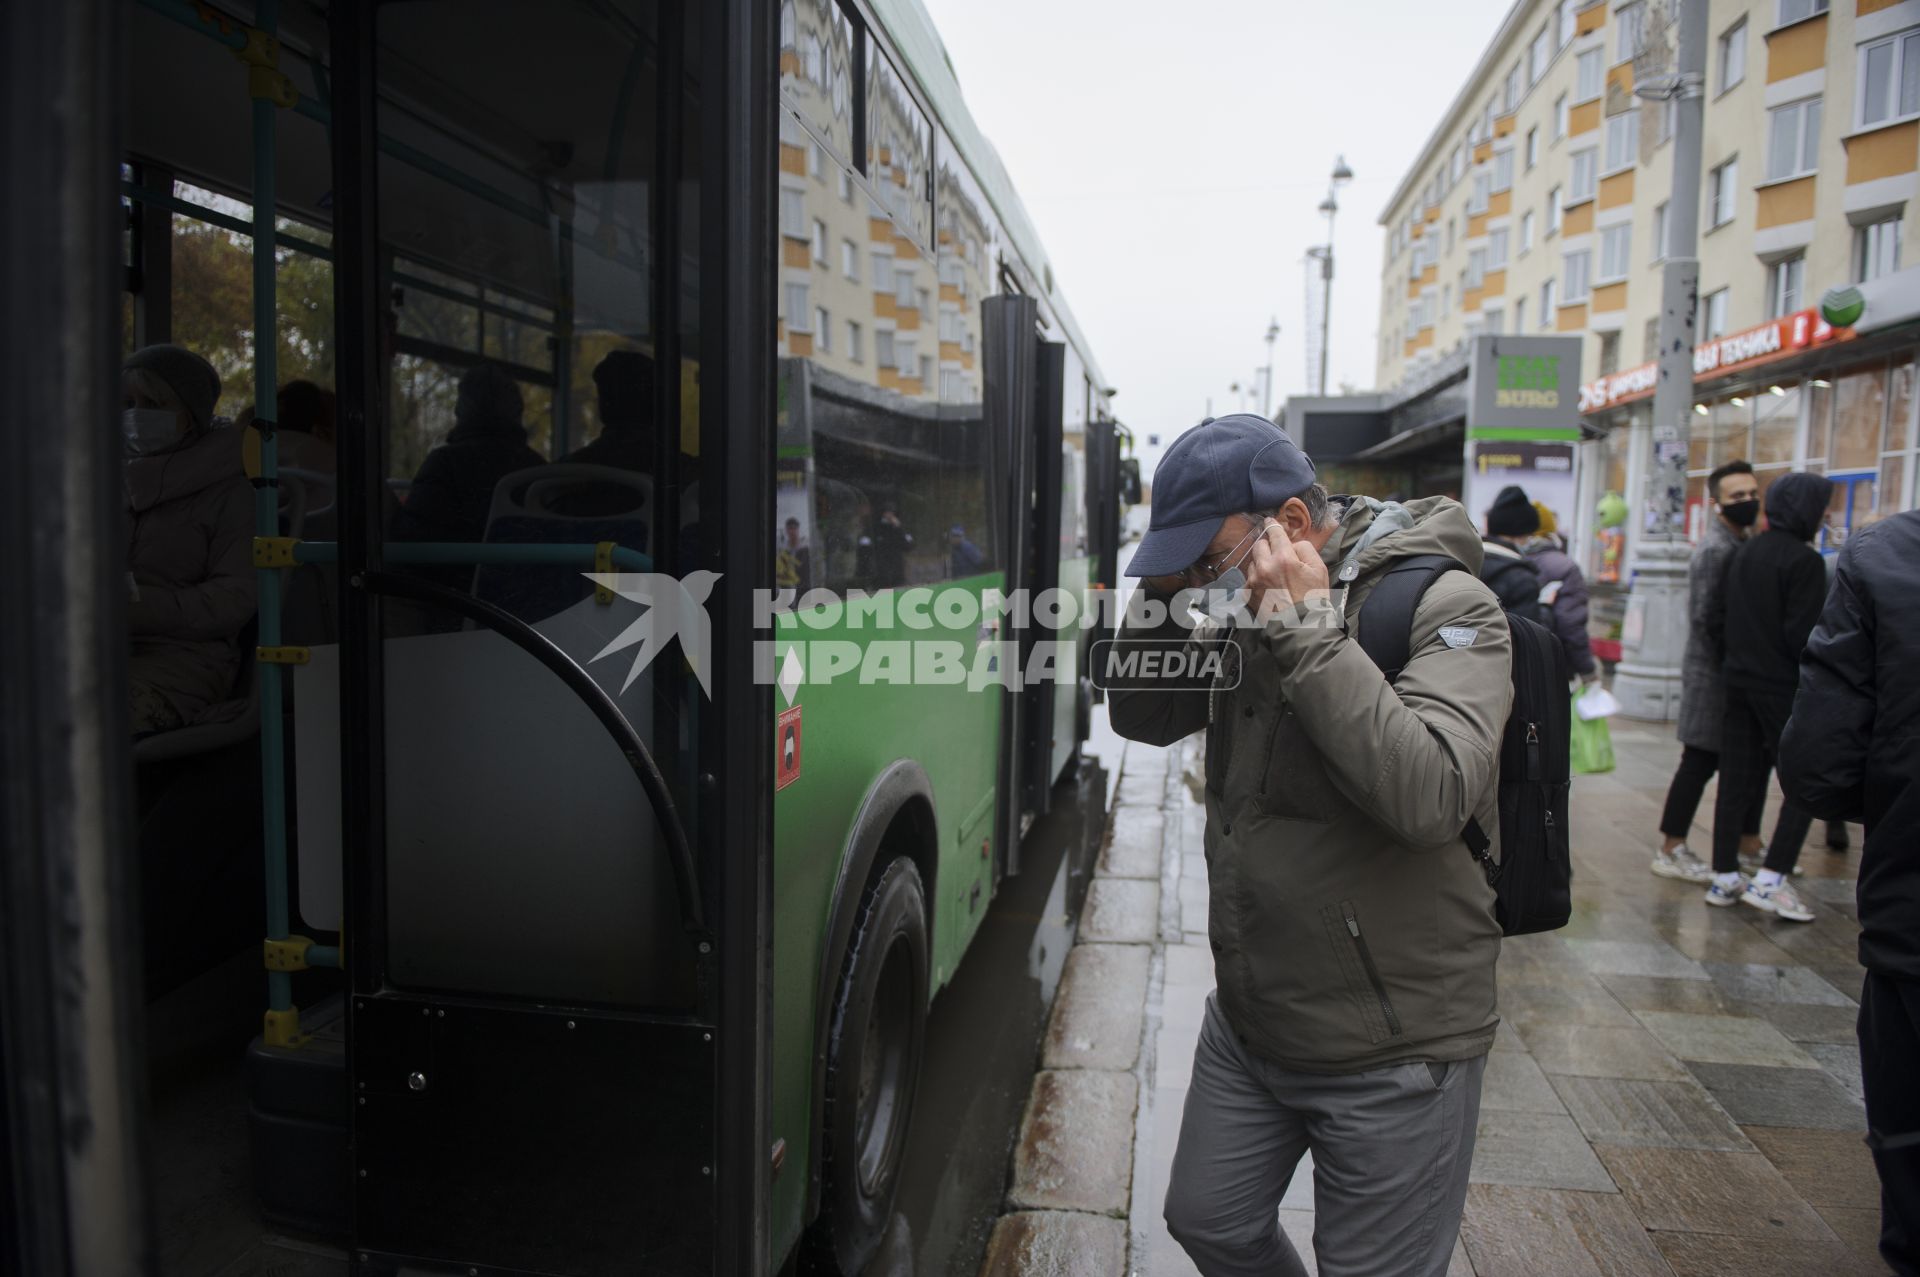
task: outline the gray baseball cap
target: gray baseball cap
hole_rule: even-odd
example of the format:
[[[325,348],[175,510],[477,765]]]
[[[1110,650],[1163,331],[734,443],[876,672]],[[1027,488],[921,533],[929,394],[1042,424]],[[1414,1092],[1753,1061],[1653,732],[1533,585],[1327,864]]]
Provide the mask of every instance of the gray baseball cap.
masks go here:
[[[1274,422],[1254,414],[1235,414],[1219,418],[1208,418],[1176,439],[1153,472],[1150,526],[1126,569],[1127,576],[1158,576],[1180,572],[1199,559],[1227,516],[1244,512],[1271,511],[1305,492],[1315,480],[1316,470],[1310,458]]]

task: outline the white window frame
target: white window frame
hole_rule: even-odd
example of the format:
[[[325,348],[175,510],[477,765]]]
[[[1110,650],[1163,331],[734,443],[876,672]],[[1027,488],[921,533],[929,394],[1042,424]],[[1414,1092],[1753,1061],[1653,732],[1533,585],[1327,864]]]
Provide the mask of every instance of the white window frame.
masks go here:
[[[1776,10],[1777,26],[1786,26],[1829,11],[1829,0],[1777,0]]]
[[[1547,235],[1551,236],[1559,234],[1563,223],[1564,207],[1563,193],[1561,186],[1555,186],[1549,189],[1548,202]]]
[[[1615,49],[1615,63],[1626,62],[1635,56],[1647,13],[1643,0],[1633,0],[1632,3],[1622,5],[1614,11],[1612,19],[1619,31]]]
[[[1729,288],[1724,287],[1702,296],[1700,310],[1700,341],[1713,340],[1726,335],[1727,314],[1729,307]]]
[[[1583,102],[1594,100],[1602,96],[1605,76],[1604,53],[1600,47],[1585,49],[1576,56],[1575,64],[1576,84],[1574,92],[1576,100]]]
[[[1492,175],[1491,170],[1475,173],[1467,207],[1468,214],[1479,214],[1487,211],[1491,193]]]
[[[1529,128],[1525,136],[1524,151],[1524,171],[1531,171],[1538,163],[1538,132],[1537,125]]]
[[[824,306],[816,306],[814,310],[814,331],[818,351],[822,353],[832,353],[832,321],[830,312]]]
[[[1743,82],[1746,76],[1746,53],[1748,25],[1744,15],[1718,37],[1716,48],[1716,72],[1718,79],[1718,93],[1722,94]]]
[[[895,289],[894,290],[896,307],[911,309],[917,309],[917,296],[915,283],[916,271],[901,269],[896,267],[894,274]]]
[[[1524,254],[1533,248],[1536,237],[1536,215],[1531,209],[1523,214],[1520,225],[1520,234],[1519,253]]]
[[[842,272],[846,279],[857,284],[860,280],[859,263],[859,247],[852,239],[842,239]]]
[[[1551,43],[1550,24],[1543,24],[1535,36],[1528,49],[1528,73],[1529,87],[1538,83],[1553,60],[1554,51]]]
[[[807,222],[804,191],[783,186],[779,193],[779,216],[780,230],[783,237],[804,241],[809,234]]]
[[[813,314],[809,284],[801,281],[790,281],[786,283],[787,327],[790,332],[810,333]]]
[[[1855,282],[1859,283],[1882,277],[1900,269],[1900,242],[1903,231],[1903,212],[1855,227],[1849,274]]]
[[[892,253],[875,251],[872,255],[872,288],[879,293],[891,293],[894,288],[894,258]]]
[[[829,240],[826,223],[821,219],[813,219],[811,240],[812,256],[815,264],[825,268],[829,264],[828,253]]]
[[[1572,153],[1570,157],[1570,173],[1565,203],[1576,206],[1596,197],[1600,162],[1600,153],[1598,147],[1588,147]]]
[[[1510,259],[1511,233],[1508,228],[1502,227],[1489,232],[1488,243],[1486,251],[1487,270],[1505,270]]]
[[[1592,254],[1590,249],[1582,249],[1563,254],[1563,272],[1562,305],[1574,305],[1589,301],[1591,294]]]
[[[1786,181],[1817,173],[1821,126],[1822,97],[1814,96],[1770,108],[1767,114],[1767,155],[1765,176],[1767,182]],[[1792,152],[1784,169],[1780,167],[1776,144],[1776,121],[1790,116],[1793,121]]]
[[[1486,272],[1489,268],[1489,254],[1487,248],[1478,248],[1470,251],[1464,277],[1463,290],[1479,288],[1483,286]]]
[[[1710,170],[1707,191],[1708,230],[1733,222],[1738,217],[1738,157],[1734,156]]]
[[[1628,222],[1605,228],[1600,232],[1600,248],[1596,283],[1603,284],[1618,282],[1627,278],[1631,265],[1631,242],[1632,224]]]
[[[1504,310],[1500,308],[1493,308],[1482,312],[1484,327],[1483,331],[1493,334],[1498,334],[1504,331]]]
[[[1511,190],[1514,177],[1514,154],[1511,148],[1497,152],[1493,157],[1490,190],[1495,193]]]
[[[1515,299],[1514,306],[1514,324],[1512,332],[1516,334],[1521,334],[1525,333],[1526,309],[1527,299],[1524,295]]]
[[[1899,111],[1902,81],[1910,74],[1920,78],[1920,28],[1910,28],[1885,37],[1861,44],[1857,50],[1854,125],[1856,130],[1882,127],[1920,117],[1920,110]],[[1883,104],[1886,113],[1870,117],[1867,95],[1867,62],[1874,50],[1889,49],[1891,58],[1887,82],[1888,98]]]
[[[1538,328],[1542,331],[1551,331],[1557,320],[1556,290],[1557,280],[1550,275],[1540,286],[1539,303],[1541,312],[1538,322]]]
[[[1801,304],[1805,298],[1805,253],[1803,251],[1777,260],[1769,265],[1767,283],[1768,313],[1770,317],[1785,316],[1803,308]]]
[[[847,335],[847,357],[853,362],[858,363],[863,361],[862,336],[861,325],[856,321],[849,319],[846,323]]]
[[[1604,147],[1601,169],[1602,177],[1630,169],[1636,164],[1639,138],[1640,113],[1638,107],[1608,118],[1604,126]]]
[[[890,329],[877,329],[875,333],[875,357],[876,367],[893,367],[895,354],[895,332]]]
[[[912,338],[902,338],[896,333],[894,341],[895,369],[901,373],[918,374],[918,357],[917,340]]]
[[[1570,126],[1570,111],[1568,94],[1563,93],[1555,99],[1553,106],[1553,140],[1557,141],[1568,137]]]

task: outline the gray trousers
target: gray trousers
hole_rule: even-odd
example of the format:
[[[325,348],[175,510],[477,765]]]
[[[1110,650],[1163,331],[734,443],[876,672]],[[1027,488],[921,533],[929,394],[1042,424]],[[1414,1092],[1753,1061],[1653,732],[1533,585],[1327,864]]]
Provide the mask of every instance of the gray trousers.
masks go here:
[[[1321,1277],[1443,1277],[1449,1266],[1466,1195],[1486,1057],[1443,1064],[1408,1063],[1345,1076],[1288,1071],[1254,1056],[1241,1045],[1210,993],[1196,1054],[1165,1206],[1166,1225],[1206,1277],[1304,1277],[1305,1267],[1279,1227],[1277,1209],[1302,1154],[1311,1149],[1314,1167],[1314,1247]]]

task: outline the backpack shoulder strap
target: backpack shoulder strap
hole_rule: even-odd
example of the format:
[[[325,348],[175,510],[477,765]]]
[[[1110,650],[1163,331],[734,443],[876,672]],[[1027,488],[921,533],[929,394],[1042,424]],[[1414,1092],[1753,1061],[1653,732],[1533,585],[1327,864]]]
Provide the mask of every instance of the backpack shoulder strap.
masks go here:
[[[1360,609],[1358,643],[1391,683],[1396,680],[1410,658],[1412,618],[1419,601],[1433,581],[1446,572],[1467,569],[1451,556],[1433,554],[1410,556],[1395,562],[1375,585]]]

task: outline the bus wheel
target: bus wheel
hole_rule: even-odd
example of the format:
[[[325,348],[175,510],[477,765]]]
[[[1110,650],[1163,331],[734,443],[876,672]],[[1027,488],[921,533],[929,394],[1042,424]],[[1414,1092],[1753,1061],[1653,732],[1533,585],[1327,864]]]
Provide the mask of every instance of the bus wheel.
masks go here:
[[[929,960],[924,894],[919,873],[910,859],[895,858],[867,889],[845,961],[831,1021],[822,1160],[823,1208],[813,1236],[815,1256],[848,1277],[861,1271],[878,1246],[889,1223],[905,1151],[924,1042]]]

